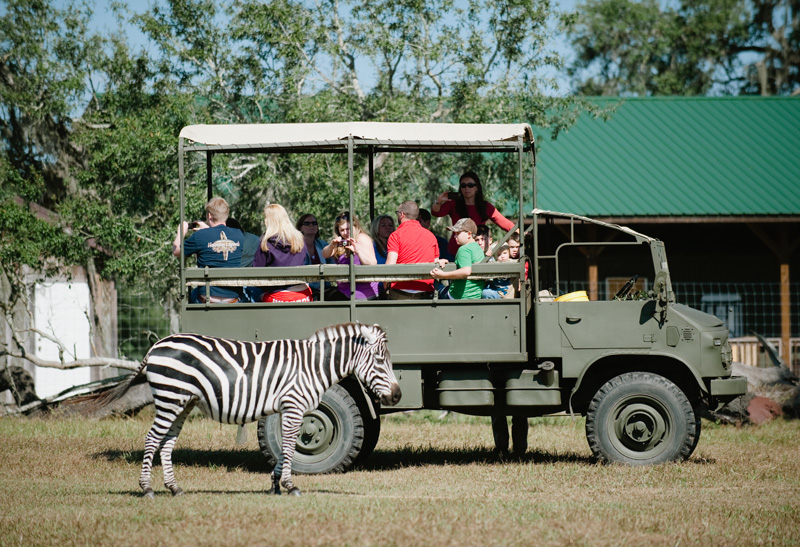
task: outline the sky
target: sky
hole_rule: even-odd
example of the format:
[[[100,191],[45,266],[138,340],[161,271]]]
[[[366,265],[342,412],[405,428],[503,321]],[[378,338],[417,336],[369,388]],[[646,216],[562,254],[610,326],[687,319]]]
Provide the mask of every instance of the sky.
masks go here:
[[[118,25],[116,18],[111,9],[110,0],[82,0],[92,7],[94,12],[93,29],[99,32],[107,32],[111,29],[116,29]],[[568,64],[571,59],[572,51],[564,36],[554,36],[553,40],[550,45],[565,58],[565,63]],[[142,33],[136,27],[128,26],[124,28],[132,47],[148,47],[147,41]],[[555,77],[559,86],[558,95],[565,95],[569,90],[569,84],[565,75],[554,72],[550,74],[544,74],[548,77]],[[555,9],[563,11],[575,9],[576,4],[582,0],[553,0],[552,5]],[[60,8],[64,8],[69,4],[69,0],[55,0],[54,4]],[[132,9],[137,12],[143,12],[145,7],[134,2]],[[149,0],[148,5],[153,4]]]

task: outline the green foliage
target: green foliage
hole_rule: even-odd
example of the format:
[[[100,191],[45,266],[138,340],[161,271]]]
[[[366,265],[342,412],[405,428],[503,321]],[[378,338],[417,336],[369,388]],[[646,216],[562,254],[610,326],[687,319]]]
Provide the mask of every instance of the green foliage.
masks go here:
[[[189,124],[349,121],[458,122],[533,122],[544,135],[555,135],[573,122],[586,103],[542,95],[551,84],[539,76],[545,68],[562,66],[559,56],[545,47],[552,30],[547,22],[551,9],[549,0],[392,1],[384,0],[329,2],[239,0],[221,4],[208,0],[162,0],[137,12],[118,2],[112,5],[121,22],[137,25],[146,37],[148,47],[136,50],[123,35],[107,28],[93,35],[87,26],[93,15],[85,4],[62,5],[51,0],[8,0],[0,19],[0,117],[3,241],[0,248],[3,271],[21,293],[24,287],[18,266],[26,265],[44,275],[74,266],[93,266],[102,278],[147,291],[168,303],[178,293],[176,264],[170,248],[180,216],[176,148],[179,130]],[[318,215],[326,235],[336,213],[349,207],[346,158],[332,154],[319,157],[248,155],[213,157],[214,191],[230,200],[233,213],[248,229],[260,234],[262,207],[268,202],[281,202],[295,218],[306,211]],[[400,155],[376,158],[375,214],[394,211],[400,200],[416,199],[425,207],[467,167],[481,172],[486,187],[509,196],[517,176],[498,160],[478,156],[426,157]],[[206,199],[204,156],[187,157],[186,216],[200,219]],[[366,226],[369,221],[366,158],[356,159],[356,212]]]
[[[710,93],[790,94],[800,88],[800,29],[797,3],[780,0],[757,2],[749,0],[683,0],[676,8],[654,0],[586,0],[570,25],[570,35],[578,56],[570,71],[577,89],[583,95],[704,95]]]

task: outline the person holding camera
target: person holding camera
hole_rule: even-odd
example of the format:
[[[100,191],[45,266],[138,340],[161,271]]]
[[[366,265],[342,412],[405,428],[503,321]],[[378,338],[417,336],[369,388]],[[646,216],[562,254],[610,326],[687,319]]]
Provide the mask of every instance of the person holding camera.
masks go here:
[[[222,197],[214,197],[205,205],[206,221],[184,222],[178,230],[172,245],[173,256],[180,257],[181,238],[191,230],[191,234],[183,243],[184,253],[186,257],[196,254],[197,267],[240,267],[244,237],[241,230],[225,226],[229,215],[229,205]],[[237,302],[241,295],[240,289],[211,286],[210,291],[210,302]],[[205,302],[207,297],[204,285],[193,289],[189,296],[189,303]]]
[[[453,225],[462,218],[471,218],[478,227],[484,225],[490,220],[502,229],[508,231],[514,228],[515,223],[503,216],[491,203],[484,200],[483,189],[478,175],[471,171],[467,171],[460,178],[458,192],[442,192],[431,207],[431,213],[437,217],[449,216]],[[458,249],[455,236],[451,236],[448,245],[448,251],[454,256]]]
[[[322,256],[327,259],[331,257],[339,264],[350,264],[351,258],[354,265],[373,265],[377,264],[372,238],[364,231],[358,219],[347,212],[343,212],[336,217],[334,227],[335,236],[329,244],[322,249]],[[355,284],[355,298],[371,300],[379,298],[379,284],[375,282],[363,282]],[[339,282],[336,287],[326,292],[325,297],[330,300],[350,300],[351,296],[350,282]]]

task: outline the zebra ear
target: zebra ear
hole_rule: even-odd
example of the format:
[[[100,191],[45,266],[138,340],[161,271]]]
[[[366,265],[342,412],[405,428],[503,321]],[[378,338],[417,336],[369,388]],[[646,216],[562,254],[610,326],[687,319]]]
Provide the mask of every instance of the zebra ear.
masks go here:
[[[369,327],[363,325],[359,325],[360,331],[369,344],[374,344],[377,340],[377,336],[375,332]]]

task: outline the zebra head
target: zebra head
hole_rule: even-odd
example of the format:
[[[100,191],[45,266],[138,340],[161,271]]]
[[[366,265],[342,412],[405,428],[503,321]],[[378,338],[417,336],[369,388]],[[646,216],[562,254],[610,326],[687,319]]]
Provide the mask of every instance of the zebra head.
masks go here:
[[[363,352],[355,367],[355,373],[359,380],[366,385],[379,398],[382,405],[392,406],[397,404],[401,397],[401,391],[394,373],[390,354],[388,350],[386,333],[378,324],[370,326],[358,325],[357,328],[364,342]]]

